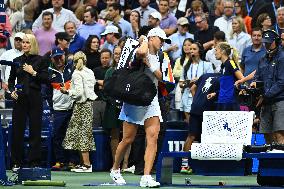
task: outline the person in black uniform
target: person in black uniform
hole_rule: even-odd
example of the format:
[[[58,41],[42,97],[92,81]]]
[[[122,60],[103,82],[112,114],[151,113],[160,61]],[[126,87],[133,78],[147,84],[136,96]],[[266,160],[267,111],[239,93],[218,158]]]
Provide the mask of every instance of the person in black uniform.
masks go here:
[[[48,81],[48,65],[43,63],[42,57],[38,55],[39,50],[38,48],[38,44],[34,35],[30,34],[25,34],[22,44],[23,55],[14,59],[15,65],[11,66],[10,75],[8,81],[8,87],[11,92],[11,96],[14,101],[12,117],[12,160],[15,170],[21,166],[23,166],[24,140],[24,132],[26,127],[27,119],[28,117],[29,127],[29,144],[30,148],[28,158],[28,162],[31,167],[39,166],[41,151],[41,136],[42,114],[42,107],[41,84]],[[15,85],[16,78],[18,83]]]

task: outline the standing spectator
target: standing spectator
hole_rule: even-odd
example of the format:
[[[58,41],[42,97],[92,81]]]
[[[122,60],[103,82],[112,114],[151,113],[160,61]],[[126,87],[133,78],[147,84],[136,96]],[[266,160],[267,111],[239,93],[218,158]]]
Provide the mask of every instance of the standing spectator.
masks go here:
[[[89,152],[95,150],[95,147],[93,135],[93,102],[97,97],[93,90],[95,85],[96,81],[93,71],[89,69],[85,66],[87,61],[85,55],[81,50],[74,55],[75,72],[72,75],[70,90],[66,90],[66,87],[61,87],[61,92],[70,96],[75,102],[75,103],[71,119],[68,126],[64,140],[62,145],[66,149],[78,150],[81,152],[82,160],[83,165],[70,171],[79,172],[92,172],[92,166],[89,159]]]
[[[251,17],[247,15],[247,11],[245,6],[245,2],[243,1],[236,1],[234,5],[235,9],[235,13],[237,17],[238,16],[244,19],[243,20],[243,21],[245,25],[247,33],[251,35],[252,29],[251,25],[252,23],[251,24],[252,19]]]
[[[174,61],[181,56],[182,52],[182,48],[184,40],[188,38],[194,39],[194,35],[190,34],[188,31],[189,22],[188,21],[185,17],[180,17],[177,22],[178,26],[178,31],[170,36],[169,35],[169,40],[170,38],[172,42],[171,44],[168,48],[164,48],[164,49],[165,52],[169,52],[170,58],[171,56],[172,61]]]
[[[22,48],[22,41],[25,34],[21,32],[19,32],[15,34],[14,41],[14,48],[6,51],[1,55],[0,56],[0,62],[3,61],[7,61],[12,62],[13,60],[14,59],[22,55],[23,55]],[[8,89],[8,79],[10,74],[11,66],[5,65],[1,65],[0,68],[1,68],[0,73],[1,71],[2,89],[3,89],[7,91]]]
[[[103,100],[103,83],[105,76],[107,70],[109,69],[111,61],[112,53],[109,49],[102,49],[100,53],[101,53],[100,60],[101,58],[101,66],[94,69],[94,74],[97,80],[97,82],[95,86],[95,92],[98,96],[98,97],[94,102],[94,127],[102,127],[102,123],[104,115],[106,103]]]
[[[214,46],[213,48],[207,51],[206,53],[205,60],[212,63],[213,67],[215,73],[219,73],[221,69],[221,65],[222,63],[221,61],[216,59],[215,54],[215,49],[214,47],[216,46],[221,42],[225,42],[226,40],[225,33],[222,31],[217,31],[214,35]]]
[[[239,57],[243,56],[242,55],[243,50],[247,47],[251,45],[251,37],[250,35],[246,33],[246,29],[242,18],[240,17],[234,17],[232,21],[232,33],[229,39],[228,38],[228,42],[232,47],[236,48],[239,54]]]
[[[140,7],[139,7],[133,10],[137,10],[140,14],[141,18],[140,19],[141,26],[149,25],[148,24],[148,20],[149,16],[152,12],[156,12],[157,10],[149,6],[150,0],[139,0]]]
[[[149,15],[148,22],[148,26],[155,28],[158,27],[160,28],[160,23],[162,19],[162,17],[160,13],[156,11],[154,12],[153,12]]]
[[[24,28],[27,29],[32,29],[32,25],[34,21],[34,18],[38,9],[39,9],[39,2],[42,2],[42,0],[41,1],[35,0],[25,0],[23,1],[24,5],[24,8],[23,6],[24,12]],[[50,8],[51,7],[48,7],[44,9]]]
[[[34,34],[39,44],[39,50],[40,50],[39,54],[42,56],[47,52],[54,46],[55,40],[55,34],[57,33],[52,27],[53,18],[53,14],[51,12],[45,11],[44,13],[43,11],[42,18],[43,22],[42,23],[42,27],[38,29],[34,30]]]
[[[197,29],[196,33],[194,34],[195,40],[200,42],[205,50],[206,51],[210,49],[214,44],[214,35],[218,30],[219,32],[219,28],[215,26],[211,26],[209,25],[205,14],[203,14],[195,16],[195,21]]]
[[[272,25],[271,17],[266,13],[263,13],[259,15],[256,21],[256,26],[261,28],[262,30],[263,31],[267,31],[265,30],[271,29]]]
[[[122,18],[120,14],[121,14],[122,8],[121,10],[121,5],[118,3],[114,3],[110,5],[109,6],[108,12],[109,16],[111,22],[107,25],[115,24],[118,24],[122,31],[121,36],[131,37],[133,38],[134,36],[131,24],[127,21]]]
[[[84,52],[87,58],[87,60],[86,67],[92,70],[94,70],[94,68],[99,67],[101,65],[100,60],[99,43],[100,41],[98,36],[92,35],[91,36],[90,35],[86,41],[85,45]]]
[[[70,21],[69,21],[65,23],[64,28],[65,32],[69,35],[71,40],[70,39],[69,52],[70,54],[74,54],[79,51],[82,51],[84,47],[85,41],[86,40],[77,33],[76,32],[76,26],[74,22]]]
[[[130,21],[134,35],[134,39],[137,39],[138,37],[139,30],[141,27],[140,21],[141,19],[140,13],[136,10],[132,10],[130,14]]]
[[[108,49],[112,52],[114,48],[115,45],[117,45],[121,36],[119,31],[118,27],[117,27],[113,25],[110,25],[106,26],[105,30],[102,34],[101,32],[101,36],[105,36],[106,42],[102,45],[101,49]]]
[[[20,66],[11,66],[11,70],[8,82],[9,91],[12,91],[11,96],[14,101],[13,109],[12,130],[12,160],[13,168],[18,168],[23,166],[24,140],[24,132],[26,127],[27,119],[29,119],[29,130],[30,136],[29,145],[30,149],[28,157],[29,165],[33,167],[40,165],[41,143],[42,107],[41,84],[47,82],[48,76],[47,65],[43,63],[42,58],[38,54],[38,45],[35,37],[30,34],[25,34],[23,40],[22,45],[23,55],[14,59],[14,62],[18,62]],[[17,79],[17,84],[15,87],[15,82]]]
[[[252,41],[252,45],[251,45],[244,49],[243,54],[242,52],[242,57],[240,66],[243,72],[244,76],[247,76],[254,71],[257,70],[258,64],[262,58],[263,58],[266,53],[265,47],[262,44],[262,32],[260,28],[254,28],[252,32],[252,36],[251,37]]]
[[[51,60],[51,63],[49,67],[49,80],[50,86],[49,84],[47,92],[48,100],[49,104],[53,111],[53,128],[52,139],[55,158],[55,162],[56,162],[54,166],[52,166],[52,170],[57,171],[62,171],[68,169],[68,163],[75,164],[75,161],[71,160],[70,155],[67,151],[63,149],[62,144],[64,138],[66,133],[66,130],[72,114],[73,104],[73,99],[68,95],[60,92],[60,86],[64,86],[69,91],[71,78],[74,70],[72,61],[68,61],[65,57],[65,52],[61,48],[55,47],[57,48],[52,49],[50,56]]]
[[[165,31],[166,35],[171,35],[176,32],[177,24],[177,18],[169,12],[169,0],[160,0],[159,3],[159,12],[161,13],[162,19],[160,23],[160,28],[164,30]]]
[[[95,35],[100,36],[100,34],[104,31],[105,27],[95,21],[99,18],[97,18],[97,14],[95,10],[96,9],[86,9],[84,13],[84,23],[78,28],[77,33],[86,40],[89,36],[90,35]]]
[[[173,75],[175,79],[175,80],[177,83],[180,79],[183,67],[188,62],[191,57],[190,51],[190,47],[194,41],[190,38],[186,38],[183,43],[181,57],[176,60],[174,66],[173,71]],[[179,85],[176,85],[175,94],[175,109],[178,109],[178,111],[181,107],[181,101],[182,91]]]
[[[64,0],[52,0],[52,6],[54,7],[43,11],[48,11],[52,13],[53,13],[54,19],[52,25],[54,29],[58,32],[60,32],[64,31],[64,24],[68,21],[72,21],[76,24],[77,28],[80,24],[80,21],[78,20],[73,12],[62,7],[64,2]],[[32,29],[33,31],[38,28],[40,28],[42,24],[42,15],[40,15],[35,21],[33,24]]]
[[[215,20],[214,25],[215,26],[216,26],[222,31],[226,34],[226,38],[229,39],[232,29],[232,18],[234,11],[234,2],[231,0],[224,0],[224,9],[223,16]]]

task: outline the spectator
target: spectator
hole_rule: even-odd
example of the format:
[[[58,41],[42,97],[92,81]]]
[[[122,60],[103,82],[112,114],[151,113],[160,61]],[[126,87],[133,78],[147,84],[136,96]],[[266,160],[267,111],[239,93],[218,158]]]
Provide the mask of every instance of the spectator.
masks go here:
[[[155,28],[158,27],[160,28],[160,23],[162,19],[162,17],[160,13],[156,11],[154,12],[153,12],[149,15],[148,22],[148,26]]]
[[[269,15],[267,13],[263,13],[259,15],[256,21],[256,26],[261,28],[262,30],[263,31],[267,31],[265,30],[271,29],[272,25],[271,19]]]
[[[62,146],[66,149],[78,150],[81,152],[82,160],[82,165],[70,171],[79,172],[92,172],[92,166],[89,159],[89,152],[95,150],[95,147],[93,135],[93,102],[97,97],[93,90],[96,82],[96,80],[93,72],[85,66],[86,64],[86,57],[82,51],[78,51],[74,56],[74,60],[75,70],[72,76],[70,90],[66,90],[66,87],[61,87],[61,92],[70,96],[75,102],[71,119],[68,126],[64,140]]]
[[[51,12],[45,11],[44,13],[43,11],[42,18],[43,22],[42,23],[42,27],[35,30],[34,29],[34,34],[37,39],[37,40],[39,43],[39,47],[40,53],[38,53],[42,56],[50,50],[54,46],[55,42],[55,34],[57,33],[52,27],[53,18],[53,14]]]
[[[104,19],[105,21],[109,20],[108,10],[110,5],[114,3],[117,3],[117,0],[107,0],[105,1],[106,3],[106,8],[100,11],[100,14],[98,15],[100,19]]]
[[[94,68],[101,66],[100,59],[99,44],[100,40],[99,40],[98,36],[92,35],[91,36],[90,35],[86,41],[84,51],[85,55],[86,53],[87,60],[86,67],[92,70],[94,70]]]
[[[23,5],[22,0],[14,0],[10,6],[10,7],[12,11],[10,15],[9,14],[9,19],[12,26],[12,35],[14,35],[16,33],[21,31],[22,30],[22,26],[24,21],[23,12],[22,14],[22,9]],[[13,42],[12,43],[13,45]]]
[[[214,25],[214,23],[216,19],[221,17],[222,16],[224,11],[224,7],[223,0],[215,0],[214,6],[214,10],[209,14],[209,19],[208,17],[209,23],[209,25]]]
[[[22,45],[23,55],[14,59],[14,62],[18,62],[20,66],[12,65],[8,83],[9,90],[12,91],[11,96],[14,101],[13,107],[12,132],[12,163],[14,171],[23,166],[24,142],[24,132],[26,128],[27,119],[29,119],[29,128],[30,132],[29,147],[30,148],[28,158],[29,166],[36,167],[40,165],[41,151],[41,143],[42,107],[41,84],[47,82],[48,76],[47,65],[43,63],[42,58],[38,54],[39,51],[36,39],[33,35],[29,34],[24,35]],[[17,79],[17,84],[15,87],[15,82]]]
[[[102,46],[101,48],[104,49],[109,49],[112,53],[112,49],[113,50],[115,45],[117,45],[120,37],[121,37],[118,27],[117,27],[113,25],[108,25],[110,26],[106,26],[105,30],[102,34],[101,32],[101,36],[105,36],[106,41]]]
[[[74,22],[70,21],[69,21],[65,23],[64,28],[65,32],[69,35],[71,40],[70,39],[69,52],[70,54],[74,54],[79,51],[82,51],[84,47],[85,41],[85,39],[78,34],[76,32],[76,26]]]
[[[12,62],[13,60],[14,59],[22,55],[23,55],[22,48],[22,41],[25,33],[19,32],[15,34],[14,41],[14,48],[6,51],[0,56],[0,62],[4,60],[5,61],[7,61]],[[2,89],[4,89],[6,92],[8,89],[8,79],[10,74],[11,66],[3,65],[1,65],[1,71]]]
[[[104,31],[105,27],[95,21],[99,18],[97,18],[97,14],[95,10],[96,9],[86,9],[84,13],[84,23],[78,28],[77,33],[86,40],[89,36],[90,35],[95,35],[100,36],[100,34]]]
[[[243,72],[244,76],[247,76],[254,71],[257,70],[258,64],[262,58],[263,58],[266,53],[265,47],[262,44],[262,30],[259,28],[254,28],[252,32],[252,36],[251,37],[252,41],[252,45],[251,45],[244,49],[243,53],[242,54],[242,58],[240,66]]]
[[[188,20],[184,17],[180,17],[177,22],[178,26],[178,31],[170,36],[169,35],[169,40],[170,38],[172,42],[171,44],[168,48],[164,48],[164,51],[169,53],[170,56],[172,61],[174,61],[181,56],[182,52],[182,48],[184,40],[188,38],[194,39],[194,36],[188,32],[188,28],[189,24]]]
[[[159,3],[159,12],[161,13],[162,19],[160,22],[160,28],[164,30],[166,34],[167,35],[171,35],[176,32],[177,24],[177,18],[169,12],[169,0],[160,0]]]
[[[140,13],[136,10],[132,10],[130,14],[130,21],[134,35],[134,39],[137,39],[138,37],[139,30],[141,27],[140,21],[141,19]]]
[[[42,4],[42,1],[34,0],[27,0],[22,2],[24,2],[24,8],[23,6],[24,12],[24,28],[28,29],[32,29],[32,25],[34,21],[34,18],[36,14],[38,9],[39,9],[39,5],[40,1]],[[44,9],[50,8],[51,7],[48,7]]]
[[[276,20],[277,22],[275,28],[276,28],[276,32],[280,35],[284,32],[284,7],[281,7],[277,9],[277,15]]]
[[[232,0],[224,0],[224,11],[223,16],[215,20],[214,25],[215,26],[216,26],[222,31],[226,34],[226,38],[228,39],[230,38],[230,34],[232,30],[232,18],[234,11],[233,13],[234,8],[234,4]]]
[[[204,3],[202,1],[198,0],[193,0],[191,4],[191,8],[187,10],[187,12],[185,16],[189,21],[189,32],[194,34],[195,32],[196,34],[197,27],[196,29],[195,16],[199,15],[204,14]]]
[[[55,158],[55,164],[52,168],[52,170],[57,171],[69,170],[69,165],[75,165],[75,158],[71,159],[70,155],[74,155],[63,149],[62,143],[65,136],[68,125],[71,118],[73,106],[73,99],[68,95],[60,92],[60,86],[64,86],[68,91],[70,88],[71,78],[74,70],[73,65],[73,61],[68,61],[65,57],[65,52],[61,48],[55,47],[57,48],[53,48],[50,55],[51,63],[49,67],[49,84],[47,91],[48,101],[50,106],[53,111],[53,128],[52,139]]]
[[[180,11],[178,8],[179,2],[181,0],[169,0],[169,12],[172,14],[178,19],[181,17],[184,17],[185,16],[185,12]]]
[[[108,49],[102,49],[100,53],[101,53],[100,57],[101,61],[101,66],[99,67],[94,68],[94,74],[97,80],[97,82],[95,86],[95,92],[98,96],[98,97],[94,102],[94,127],[102,127],[102,123],[104,115],[106,103],[103,100],[103,83],[105,76],[106,72],[109,68],[111,63],[112,52]]]
[[[174,65],[173,72],[174,77],[177,82],[180,80],[182,69],[185,64],[187,64],[191,57],[190,51],[190,47],[194,41],[193,40],[192,38],[186,38],[183,43],[181,57],[176,60]],[[178,109],[178,111],[181,107],[181,101],[182,91],[180,87],[180,85],[176,85],[175,94],[175,109]]]
[[[64,2],[64,0],[52,0],[52,6],[54,7],[43,11],[48,11],[52,13],[53,13],[54,19],[53,23],[52,24],[53,28],[58,32],[60,32],[64,31],[64,24],[68,21],[72,21],[76,24],[77,28],[80,24],[80,21],[78,20],[73,12],[62,7]],[[33,24],[32,29],[33,31],[38,28],[41,27],[42,23],[42,15],[40,15],[35,21]]]
[[[244,19],[243,20],[243,21],[246,27],[246,29],[247,33],[251,35],[252,30],[251,26],[252,22],[251,24],[252,19],[251,17],[247,15],[247,11],[245,6],[245,2],[243,1],[236,1],[234,5],[235,9],[235,13],[237,17],[238,16]]]
[[[203,14],[195,16],[195,21],[197,30],[195,34],[194,33],[195,40],[200,42],[205,50],[205,52],[210,49],[211,49],[214,44],[214,35],[218,30],[219,32],[219,28],[215,26],[211,26],[209,25],[205,14]]]
[[[109,17],[111,22],[107,25],[114,24],[118,24],[122,31],[121,36],[132,37],[133,39],[134,35],[131,24],[127,21],[122,18],[120,14],[121,14],[121,8],[120,4],[116,3],[114,3],[110,5],[108,11]]]
[[[77,18],[81,21],[85,20],[84,19],[84,13],[88,6],[95,7],[97,7],[97,0],[83,0],[83,3],[75,10],[75,14]]]
[[[236,48],[239,54],[239,57],[243,56],[242,55],[243,50],[247,47],[251,45],[251,37],[250,35],[246,33],[246,29],[242,18],[240,17],[234,17],[232,21],[232,33],[229,39],[228,38],[228,42],[232,47]]]
[[[48,9],[51,8],[52,8],[52,4],[51,1],[53,0],[37,0],[38,2],[38,7],[35,11],[35,14],[33,18],[33,23],[35,19],[38,18],[43,11]],[[32,24],[31,27],[30,29],[32,29]]]
[[[225,37],[225,33],[222,31],[217,31],[214,35],[214,47],[206,52],[205,60],[212,63],[213,67],[215,73],[219,73],[221,69],[221,65],[222,63],[221,61],[216,59],[215,54],[215,48],[213,48],[219,44],[217,43],[224,42],[226,41]]]
[[[149,25],[148,24],[149,15],[153,12],[156,12],[157,10],[149,6],[150,0],[139,0],[140,7],[139,7],[133,10],[137,10],[140,14],[141,18],[140,19],[141,26]]]

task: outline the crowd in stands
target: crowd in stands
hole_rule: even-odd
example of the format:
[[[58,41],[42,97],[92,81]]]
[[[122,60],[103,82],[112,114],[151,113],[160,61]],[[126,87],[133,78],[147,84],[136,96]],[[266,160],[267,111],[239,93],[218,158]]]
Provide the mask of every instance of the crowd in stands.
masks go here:
[[[166,124],[166,113],[171,109],[179,110],[184,113],[185,122],[189,124],[189,134],[183,150],[188,151],[192,143],[200,138],[200,129],[199,125],[203,110],[239,110],[236,97],[228,101],[227,96],[228,92],[235,93],[234,84],[237,81],[250,83],[261,58],[265,56],[266,51],[262,43],[262,33],[270,28],[276,31],[284,42],[284,11],[283,2],[278,0],[97,0],[6,0],[7,9],[3,14],[6,22],[0,23],[0,61],[14,61],[12,65],[1,65],[2,96],[7,99],[12,98],[15,102],[13,106],[13,124],[12,167],[18,168],[24,165],[23,158],[23,149],[18,147],[23,145],[23,134],[28,118],[31,139],[30,144],[29,165],[34,166],[39,165],[42,101],[47,101],[53,114],[53,148],[55,156],[53,170],[69,170],[77,172],[92,172],[92,166],[89,157],[89,152],[96,149],[91,129],[101,127],[106,130],[111,137],[111,152],[113,159],[121,137],[122,121],[118,119],[121,106],[116,100],[104,95],[103,88],[104,79],[111,76],[118,63],[124,43],[128,37],[138,40],[141,35],[147,36],[147,32],[153,28],[161,28],[171,40],[171,44],[163,44],[160,51],[166,52],[170,59],[176,84],[175,90],[166,96],[158,95],[164,123]],[[128,157],[132,147],[128,147],[121,170],[128,169]],[[210,82],[215,80],[220,72],[228,78],[216,85]],[[192,171],[187,164],[187,159],[183,159],[182,173],[188,173]],[[211,107],[207,104],[207,99],[213,99],[224,106]],[[199,95],[206,92],[205,98]],[[209,86],[205,83],[210,78]],[[80,151],[81,163],[78,157]],[[161,132],[166,125],[162,125]],[[135,171],[139,173],[138,166]],[[197,98],[199,103],[194,102]]]

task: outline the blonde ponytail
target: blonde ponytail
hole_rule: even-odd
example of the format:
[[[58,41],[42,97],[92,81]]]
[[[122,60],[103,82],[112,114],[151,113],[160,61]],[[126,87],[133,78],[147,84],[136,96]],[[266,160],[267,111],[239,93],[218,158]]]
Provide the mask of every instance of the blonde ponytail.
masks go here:
[[[77,70],[81,71],[86,64],[87,60],[86,56],[82,51],[78,51],[80,52],[75,53],[73,59],[74,59],[75,67]]]
[[[239,66],[239,54],[236,48],[231,47],[231,45],[229,43],[225,42],[221,42],[219,43],[218,43],[217,47],[221,49],[225,55],[229,57]]]

